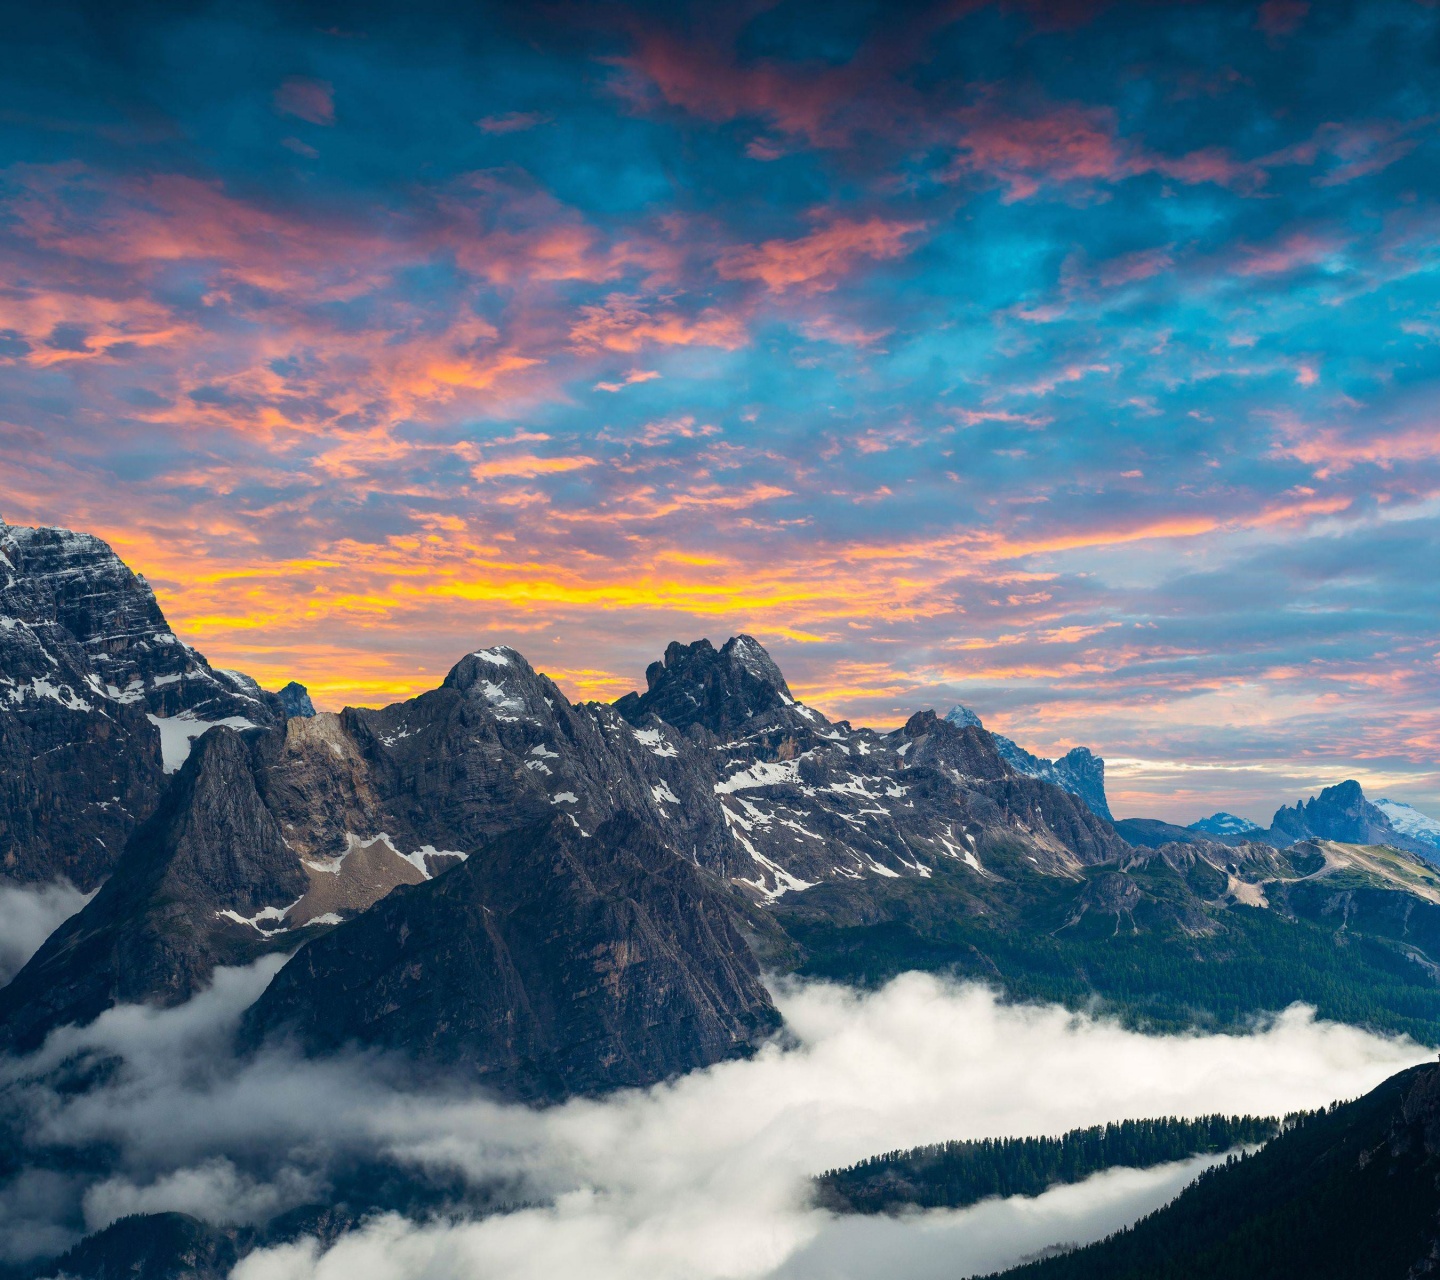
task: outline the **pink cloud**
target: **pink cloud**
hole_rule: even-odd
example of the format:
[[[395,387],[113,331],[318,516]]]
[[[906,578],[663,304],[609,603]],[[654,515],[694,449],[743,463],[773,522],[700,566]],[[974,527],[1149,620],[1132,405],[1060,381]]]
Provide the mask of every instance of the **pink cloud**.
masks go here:
[[[1114,181],[1129,172],[1124,148],[1116,136],[1114,113],[1109,107],[1092,108],[1066,104],[1032,116],[1000,114],[990,103],[982,103],[959,113],[962,135],[951,176],[969,173],[985,174],[1009,186],[1007,202],[1035,195],[1042,181],[1055,183],[1082,180]]]
[[[275,90],[273,101],[277,114],[294,116],[313,124],[327,126],[333,125],[335,120],[333,87],[329,82],[305,77],[289,77]]]
[[[1139,251],[1114,258],[1100,264],[1098,275],[1098,281],[1102,287],[1111,288],[1148,279],[1170,269],[1175,262],[1169,249],[1156,248]]]
[[[1334,240],[1303,231],[1297,231],[1268,246],[1243,248],[1241,261],[1234,268],[1237,274],[1248,276],[1281,274],[1304,267],[1315,266],[1334,254],[1340,247]]]
[[[1397,465],[1440,461],[1440,426],[1425,424],[1369,434],[1359,434],[1332,427],[1311,427],[1299,421],[1287,420],[1279,424],[1279,438],[1272,450],[1272,456],[1292,458],[1312,468],[1317,479],[1325,480],[1364,463],[1389,471]]]
[[[579,350],[605,350],[632,353],[649,344],[683,346],[708,346],[734,350],[745,344],[747,335],[743,319],[714,308],[707,308],[690,318],[666,305],[649,303],[637,296],[613,293],[603,303],[580,306],[579,319],[570,326],[570,341]]]
[[[1006,111],[987,98],[957,114],[961,132],[956,156],[947,175],[952,180],[968,174],[980,174],[1007,186],[1006,203],[1032,197],[1045,185],[1116,183],[1145,173],[1157,173],[1187,184],[1213,183],[1244,192],[1264,184],[1265,174],[1253,165],[1236,160],[1222,148],[1204,148],[1178,156],[1163,155],[1120,135],[1114,109],[1073,103],[1045,105],[1024,113]]]
[[[874,215],[864,220],[835,217],[809,234],[792,240],[773,239],[756,246],[735,247],[722,253],[716,263],[717,273],[724,279],[756,280],[765,284],[773,293],[798,288],[811,293],[829,289],[862,259],[879,260],[898,258],[908,251],[907,239],[925,228],[921,222],[890,221]]]

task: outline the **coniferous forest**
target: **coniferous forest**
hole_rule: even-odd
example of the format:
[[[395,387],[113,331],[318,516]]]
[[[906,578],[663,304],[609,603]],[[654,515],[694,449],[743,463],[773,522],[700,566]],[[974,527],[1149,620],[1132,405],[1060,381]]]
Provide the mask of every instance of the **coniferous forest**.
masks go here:
[[[874,1156],[847,1168],[830,1171],[816,1179],[816,1202],[837,1213],[893,1213],[908,1209],[961,1208],[992,1196],[1037,1195],[1053,1185],[1076,1182],[1111,1167],[1145,1167],[1267,1141],[1279,1126],[1272,1118],[1215,1115],[1196,1119],[1167,1118],[1134,1120],[1074,1130],[1061,1136],[953,1141]]]

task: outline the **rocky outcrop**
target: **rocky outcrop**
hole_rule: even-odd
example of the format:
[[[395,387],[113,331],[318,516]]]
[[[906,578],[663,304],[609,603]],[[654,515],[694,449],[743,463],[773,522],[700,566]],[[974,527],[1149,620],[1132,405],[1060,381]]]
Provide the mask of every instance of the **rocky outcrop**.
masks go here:
[[[65,878],[88,891],[111,870],[131,831],[156,807],[166,772],[177,770],[193,740],[214,722],[241,726],[278,724],[283,715],[278,702],[243,675],[212,669],[203,657],[175,638],[150,588],[100,539],[59,529],[9,526],[0,520],[0,876],[31,882]]]
[[[1367,800],[1359,783],[1353,779],[1322,790],[1317,796],[1289,807],[1282,807],[1275,813],[1270,830],[1261,837],[1282,848],[1297,842],[1316,839],[1367,845],[1387,845],[1419,853],[1429,852],[1426,845],[1396,830],[1386,813]]]
[[[310,718],[317,714],[306,687],[297,682],[291,681],[278,691],[276,695],[286,716],[292,718]]]
[[[115,1003],[142,1002],[171,1005],[183,1002],[205,985],[217,964],[246,962],[280,942],[264,928],[280,904],[301,898],[309,883],[273,814],[265,807],[254,785],[254,753],[265,745],[219,727],[203,736],[155,813],[132,835],[120,869],[82,910],[59,927],[9,985],[0,989],[0,1048],[13,1052],[33,1051],[56,1026],[89,1022]]]
[[[706,638],[686,645],[674,641],[667,647],[662,661],[653,663],[646,669],[647,693],[628,693],[615,704],[621,715],[632,724],[643,725],[650,714],[682,730],[698,724],[723,738],[745,728],[750,721],[795,705],[782,674],[763,647],[752,637],[743,634],[731,638],[717,651]]]
[[[1018,773],[1050,783],[1080,798],[1095,815],[1109,821],[1113,821],[1105,790],[1105,761],[1085,747],[1075,747],[1055,761],[1038,757],[1003,735],[991,734],[1001,757]],[[959,727],[985,728],[980,718],[972,709],[957,704],[946,716],[947,721]]]
[[[503,1097],[536,1102],[648,1083],[748,1051],[780,1024],[728,904],[694,866],[673,855],[649,825],[622,814],[604,822],[588,837],[565,815],[503,836],[451,872],[427,884],[398,890],[358,919],[309,944],[285,967],[246,1017],[241,1040],[252,1047],[272,1035],[290,1033],[309,1051],[335,1050],[349,1044],[392,1049],[461,1073]]]

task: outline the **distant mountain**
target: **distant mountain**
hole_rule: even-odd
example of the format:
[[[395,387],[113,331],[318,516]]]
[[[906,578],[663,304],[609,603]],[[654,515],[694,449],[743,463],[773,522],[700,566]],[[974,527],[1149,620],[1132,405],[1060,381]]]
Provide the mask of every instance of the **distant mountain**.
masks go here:
[[[1367,845],[1385,845],[1432,858],[1440,858],[1440,824],[1408,806],[1386,801],[1370,804],[1359,783],[1351,779],[1322,790],[1317,797],[1277,809],[1269,829],[1222,811],[1184,828],[1155,819],[1124,819],[1114,823],[1118,832],[1137,846],[1156,847],[1169,841],[1188,842],[1208,839],[1235,846],[1257,841],[1282,849],[1299,842],[1321,840]]]
[[[1082,799],[1092,812],[1108,821],[1112,820],[1105,791],[1104,760],[1084,747],[1074,748],[1056,761],[1038,757],[1002,735],[991,733],[992,737],[1001,756],[1019,773],[1049,782]],[[974,711],[958,704],[946,716],[947,721],[961,727],[970,726],[983,729],[982,721]]]
[[[1118,834],[1132,844],[1142,848],[1157,849],[1168,844],[1204,843],[1212,838],[1189,827],[1180,826],[1157,819],[1139,818],[1117,820],[1114,825]]]
[[[1251,837],[1264,830],[1258,824],[1233,814],[1221,811],[1189,825],[1189,830],[1216,837]]]
[[[1393,843],[1397,833],[1386,814],[1367,801],[1359,783],[1352,779],[1322,790],[1317,796],[1289,807],[1282,807],[1275,813],[1269,833],[1272,842],[1281,846],[1297,841],[1319,838],[1362,844]]]
[[[1402,1280],[1434,1274],[1440,1251],[1440,1196],[1440,1067],[1429,1065],[1402,1072],[1359,1100],[1289,1120],[1286,1130],[1255,1154],[1211,1169],[1169,1205],[1105,1241],[1003,1273],[1008,1280],[1306,1280]]]
[[[1416,850],[1427,856],[1440,858],[1440,821],[1426,815],[1405,803],[1382,799],[1374,803],[1375,807],[1385,814],[1396,831],[1420,847]]]

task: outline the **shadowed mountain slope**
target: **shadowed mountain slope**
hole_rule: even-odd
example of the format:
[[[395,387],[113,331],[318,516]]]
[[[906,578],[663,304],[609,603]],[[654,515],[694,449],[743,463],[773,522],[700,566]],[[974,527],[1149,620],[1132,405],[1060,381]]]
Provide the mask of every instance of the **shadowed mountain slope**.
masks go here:
[[[156,808],[166,773],[178,769],[191,741],[214,722],[241,727],[280,724],[284,715],[278,700],[238,673],[217,671],[173,634],[149,586],[100,539],[62,529],[11,526],[0,520],[0,876],[29,882],[64,878],[89,891],[110,871],[134,828]]]
[[[152,817],[132,836],[120,869],[82,910],[61,925],[11,983],[0,989],[0,1047],[16,1053],[34,1050],[54,1026],[89,1022],[115,1003],[144,1002],[166,1005],[181,1003],[206,984],[216,964],[247,962],[276,943],[246,921],[275,901],[292,901],[303,894],[308,882],[273,815],[265,808],[253,784],[252,746],[234,731],[221,728],[204,735]]]
[[[1006,1280],[1207,1280],[1401,1280],[1435,1274],[1440,1251],[1440,1067],[1424,1066],[1399,1074],[1359,1100],[1299,1118],[1258,1153],[1210,1170],[1175,1201],[1117,1236],[1079,1251],[1005,1272]]]
[[[241,1040],[252,1047],[276,1032],[293,1034],[309,1051],[330,1051],[351,1044],[397,1050],[458,1071],[506,1098],[540,1102],[646,1083],[747,1052],[780,1024],[729,907],[696,867],[674,856],[649,828],[627,815],[610,818],[588,838],[563,814],[503,837],[434,882],[398,890],[364,915],[303,947],[246,1016]]]

